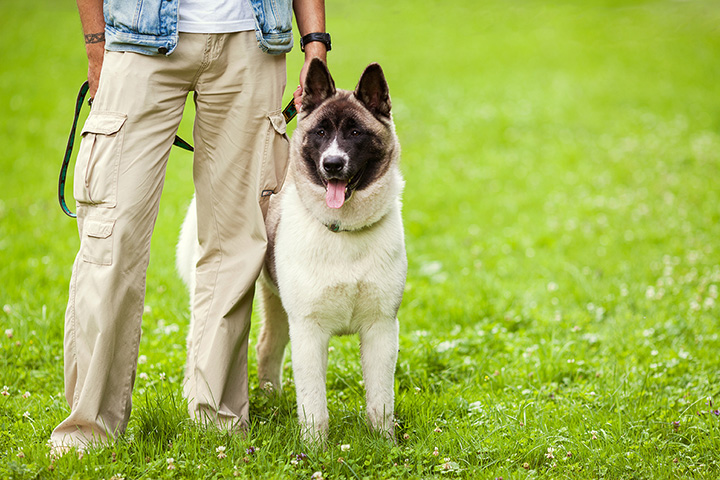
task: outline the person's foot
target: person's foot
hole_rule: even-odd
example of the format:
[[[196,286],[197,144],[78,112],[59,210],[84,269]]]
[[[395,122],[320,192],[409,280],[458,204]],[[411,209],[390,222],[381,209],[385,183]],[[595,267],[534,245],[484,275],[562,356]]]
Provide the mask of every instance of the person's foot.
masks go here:
[[[76,451],[80,456],[84,453],[86,449],[92,446],[102,446],[103,441],[94,437],[87,438],[83,433],[78,430],[76,432],[59,435],[55,431],[48,442],[50,449],[50,458],[59,458],[71,451]]]
[[[49,457],[52,459],[57,459],[64,456],[69,452],[73,450],[77,451],[80,456],[84,450],[84,446],[76,445],[56,444],[51,441],[47,443],[49,443],[50,447]]]

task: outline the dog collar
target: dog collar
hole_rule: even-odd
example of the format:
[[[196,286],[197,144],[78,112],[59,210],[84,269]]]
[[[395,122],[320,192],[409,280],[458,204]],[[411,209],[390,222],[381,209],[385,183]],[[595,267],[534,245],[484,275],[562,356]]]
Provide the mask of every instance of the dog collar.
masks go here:
[[[370,225],[364,225],[359,228],[355,229],[342,229],[339,222],[334,222],[329,224],[323,223],[323,224],[328,230],[334,233],[347,232],[359,232],[367,229],[371,227],[377,223],[377,222]],[[378,220],[378,222],[384,218],[385,218],[385,215]]]

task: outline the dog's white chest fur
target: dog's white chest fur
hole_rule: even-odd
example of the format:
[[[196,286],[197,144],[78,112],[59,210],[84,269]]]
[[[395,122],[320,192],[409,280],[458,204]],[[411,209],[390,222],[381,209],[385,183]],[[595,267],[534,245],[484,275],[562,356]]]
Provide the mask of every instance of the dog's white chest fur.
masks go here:
[[[275,248],[278,287],[285,310],[292,313],[290,320],[311,319],[329,335],[357,333],[373,324],[377,320],[395,316],[404,286],[406,263],[399,199],[395,199],[389,210],[377,223],[355,231],[332,231],[312,216],[299,197],[294,184],[288,184],[279,199],[283,213],[276,231]]]

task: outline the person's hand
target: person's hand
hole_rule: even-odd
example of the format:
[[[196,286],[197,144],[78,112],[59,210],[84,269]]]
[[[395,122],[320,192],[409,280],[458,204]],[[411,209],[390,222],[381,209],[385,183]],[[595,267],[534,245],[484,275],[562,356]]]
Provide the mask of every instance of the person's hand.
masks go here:
[[[88,72],[89,94],[90,98],[94,98],[98,88],[100,75],[103,63],[104,49],[104,43],[100,44],[88,44],[86,49],[88,58]]]
[[[313,42],[305,46],[305,60],[302,68],[301,69],[299,79],[300,83],[293,93],[294,103],[297,111],[300,113],[302,105],[302,95],[309,65],[313,58],[320,58],[323,62],[327,62],[327,52],[324,44],[317,42]]]
[[[294,102],[297,112],[301,112],[302,102],[302,95],[304,88],[305,81],[310,61],[313,57],[307,56],[301,69],[299,79],[300,83],[296,89],[293,93]]]
[[[299,84],[296,89],[293,93],[293,97],[296,111],[299,112],[301,111],[302,101],[302,97],[303,87]]]

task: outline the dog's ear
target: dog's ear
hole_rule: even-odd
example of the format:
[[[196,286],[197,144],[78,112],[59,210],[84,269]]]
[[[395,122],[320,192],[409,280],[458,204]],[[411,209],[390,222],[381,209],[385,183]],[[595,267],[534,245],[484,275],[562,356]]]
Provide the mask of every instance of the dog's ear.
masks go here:
[[[325,63],[321,60],[317,58],[313,58],[308,68],[302,96],[302,110],[307,113],[313,110],[329,97],[333,96],[336,92],[335,84]]]
[[[389,117],[391,109],[391,103],[389,95],[389,89],[382,69],[378,63],[371,63],[363,72],[354,93],[357,99],[361,101],[374,115],[380,115],[385,117]]]

